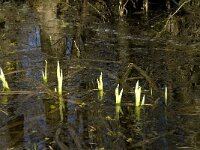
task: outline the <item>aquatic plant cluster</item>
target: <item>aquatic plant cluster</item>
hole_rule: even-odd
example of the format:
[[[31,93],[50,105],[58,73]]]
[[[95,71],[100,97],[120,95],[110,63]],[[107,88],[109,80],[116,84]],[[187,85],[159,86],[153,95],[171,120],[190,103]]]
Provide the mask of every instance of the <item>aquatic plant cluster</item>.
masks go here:
[[[145,105],[145,95],[143,95],[142,101],[141,98],[142,89],[140,85],[139,87],[139,79],[136,83],[135,88],[135,106],[137,107]],[[63,75],[62,70],[60,67],[59,61],[57,61],[57,78],[58,86],[59,87],[55,88],[55,92],[58,92],[58,95],[62,96]],[[115,89],[115,91],[116,105],[120,105],[122,100],[123,89],[123,87],[119,93],[119,83]],[[101,72],[98,80],[97,81],[98,90],[101,94],[102,97],[103,93],[104,88],[103,77],[103,73]],[[0,68],[0,79],[2,82],[3,88],[6,90],[10,90],[10,89],[4,75],[2,68]],[[44,83],[47,83],[48,78],[47,75],[48,74],[47,69],[47,65],[48,63],[45,59],[45,64],[44,71],[42,71],[42,76]],[[165,87],[165,103],[167,106],[167,87]],[[152,88],[151,90],[151,95],[152,93]]]
[[[145,95],[144,95],[141,103],[140,104],[141,99],[140,101],[141,93],[141,87],[139,85],[139,81],[137,81],[135,88],[135,106],[138,107],[142,105],[144,105],[145,101]],[[115,89],[115,95],[116,101],[116,105],[120,105],[121,103],[123,91],[123,87],[119,93],[119,83]],[[98,91],[99,90],[101,92],[103,92],[103,74],[102,71],[100,75],[98,80],[97,78]]]
[[[139,84],[139,79],[136,83],[135,88],[135,93],[134,91],[135,97],[135,106],[137,107],[146,105],[145,104],[145,96],[144,94],[141,100],[142,89],[140,85]],[[120,105],[122,100],[123,89],[123,87],[119,93],[119,83],[115,89],[115,95],[116,101],[116,105]],[[99,92],[101,92],[102,93],[104,88],[103,87],[103,74],[102,71],[100,75],[98,80],[97,78],[97,83]],[[164,92],[165,98],[165,105],[167,105],[167,85],[165,88],[165,94]],[[151,96],[152,94],[152,87],[151,89]]]
[[[152,106],[152,104],[145,104],[145,93],[142,98],[141,100],[142,91],[142,87],[139,84],[139,80],[136,82],[134,94],[135,96],[135,112],[136,120],[140,120],[140,110],[142,107],[140,106],[146,106],[144,105]],[[116,119],[119,120],[119,114],[122,113],[123,115],[123,112],[120,105],[121,105],[123,91],[123,87],[119,93],[119,84],[117,84],[117,87],[115,89],[115,96],[116,102],[115,100],[116,106]],[[103,89],[103,74],[101,71],[99,78],[98,80],[97,78],[97,82],[99,94],[101,98],[100,98],[101,100],[104,92],[103,91],[104,87]],[[165,101],[165,105],[167,105],[167,87],[166,85],[164,95]],[[151,87],[150,92],[152,97],[153,92]]]
[[[58,94],[59,98],[59,104],[60,116],[60,120],[63,121],[64,119],[64,114],[63,114],[65,107],[63,100],[62,93],[63,93],[62,88],[63,90],[63,73],[61,67],[60,69],[60,64],[58,60],[57,62],[57,88],[55,88],[55,92]],[[135,96],[135,115],[137,120],[140,120],[140,110],[142,107],[140,106],[148,105],[152,105],[150,104],[145,104],[145,96],[144,94],[141,100],[142,91],[142,87],[139,84],[139,80],[136,82],[134,94]],[[117,84],[117,86],[114,91],[115,95],[116,111],[116,119],[119,120],[119,115],[120,113],[123,114],[123,112],[121,108],[122,97],[124,89],[119,90],[119,84]],[[96,80],[97,82],[97,86],[99,93],[99,99],[102,100],[104,96],[104,90],[103,73],[101,72],[98,79]],[[2,68],[0,68],[0,79],[2,82],[3,87],[5,91],[10,91],[10,89],[7,82],[4,74]],[[45,84],[47,84],[48,78],[48,73],[47,68],[48,63],[45,59],[45,62],[44,71],[42,71],[42,77]],[[167,87],[165,87],[165,91],[164,95],[165,99],[165,105],[167,105]],[[151,96],[152,94],[152,87],[151,89]],[[84,103],[83,104],[84,106]]]
[[[62,88],[63,90],[63,73],[61,67],[60,69],[60,64],[58,60],[57,62],[57,88],[55,88],[55,92],[58,94],[59,98],[59,104],[60,116],[60,120],[63,121],[64,119],[64,114],[63,114],[65,107],[63,100],[62,93],[63,93]],[[134,94],[135,96],[135,111],[136,119],[139,120],[140,120],[140,110],[142,107],[140,106],[148,105],[152,105],[150,104],[145,104],[145,94],[141,100],[142,91],[142,87],[139,84],[139,80],[136,82]],[[114,91],[115,95],[116,111],[116,119],[119,120],[119,114],[122,113],[123,115],[123,112],[120,105],[121,105],[123,92],[123,87],[120,91],[119,88],[119,84],[117,84],[117,86]],[[102,100],[104,96],[104,90],[103,73],[101,72],[98,79],[96,80],[97,82],[97,86],[99,93],[99,99]],[[0,79],[2,82],[3,87],[5,91],[10,91],[10,89],[7,82],[4,74],[2,68],[0,68]],[[47,68],[48,63],[45,59],[45,62],[44,71],[42,71],[42,77],[45,84],[47,84],[48,78],[48,73]],[[167,106],[167,87],[165,87],[165,94],[164,92],[165,99],[165,103]],[[152,88],[151,90],[151,96],[152,94]]]
[[[60,67],[59,61],[57,61],[57,74],[58,88],[55,88],[56,93],[58,90],[58,94],[61,95],[62,95],[62,90],[63,76],[62,69]],[[44,83],[47,83],[47,77],[48,79],[47,74],[47,64],[48,64],[46,60],[45,61],[45,67],[43,72],[42,70],[42,75]]]

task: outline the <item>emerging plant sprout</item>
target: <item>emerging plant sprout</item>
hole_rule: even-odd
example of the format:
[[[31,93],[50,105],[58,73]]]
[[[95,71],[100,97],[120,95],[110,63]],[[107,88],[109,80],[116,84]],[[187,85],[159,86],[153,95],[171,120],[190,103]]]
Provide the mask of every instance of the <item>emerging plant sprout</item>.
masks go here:
[[[139,121],[141,118],[141,108],[139,107],[135,107],[135,116],[137,121]]]
[[[115,109],[116,107],[116,120],[119,120],[119,116],[121,112],[122,116],[124,114],[122,110],[120,105],[116,105]]]
[[[5,90],[10,90],[10,89],[4,75],[2,68],[0,68],[0,80],[2,81],[3,87]]]
[[[99,79],[97,79],[98,89],[99,91],[103,91],[103,84],[102,75],[102,71],[99,77]]]
[[[167,105],[167,99],[168,97],[167,92],[168,94],[167,86],[165,86],[165,105]]]
[[[136,107],[140,106],[140,102],[141,92],[141,87],[139,85],[139,81],[136,82],[135,91],[135,105]]]
[[[59,61],[57,61],[57,73],[58,87],[58,94],[61,95],[62,95],[62,88],[63,76],[62,69],[60,69]]]
[[[116,103],[118,106],[121,102],[122,95],[123,91],[123,87],[120,92],[119,94],[119,84],[118,84],[115,90]]]
[[[116,105],[116,120],[119,120],[119,116],[121,107],[120,105]]]
[[[104,94],[103,90],[100,90],[98,93],[98,98],[101,102],[103,100]]]
[[[142,102],[141,101],[141,106],[145,105],[145,95],[143,95]]]
[[[43,80],[46,84],[47,82],[47,61],[45,59],[45,69],[46,70],[42,71]]]

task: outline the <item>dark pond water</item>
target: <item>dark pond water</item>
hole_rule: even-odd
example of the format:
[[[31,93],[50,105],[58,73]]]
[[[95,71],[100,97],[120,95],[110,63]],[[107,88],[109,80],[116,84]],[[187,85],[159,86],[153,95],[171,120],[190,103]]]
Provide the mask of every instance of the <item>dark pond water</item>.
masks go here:
[[[100,16],[90,13],[91,6],[83,7],[80,15],[77,8],[70,5],[63,6],[63,13],[60,17],[56,12],[57,1],[43,1],[31,7],[27,4],[15,5],[11,3],[4,3],[0,8],[0,17],[5,18],[5,27],[0,30],[0,66],[3,70],[12,91],[5,92],[0,84],[0,150],[12,149],[16,150],[29,149],[37,150],[50,149],[95,149],[99,150],[122,149],[157,149],[161,150],[184,149],[200,149],[200,103],[199,84],[200,46],[198,36],[173,36],[174,32],[163,36],[156,36],[156,31],[154,27],[161,16],[156,14],[150,19],[145,17],[130,19],[123,19],[115,18],[108,22],[102,12]],[[146,105],[139,108],[135,107],[134,87],[138,79],[142,88],[142,94],[146,95]],[[54,90],[57,86],[57,78],[56,74],[57,60],[63,70],[63,93],[60,97]],[[118,83],[124,90],[122,98],[121,108],[115,104],[115,89]],[[100,93],[97,89],[97,79],[102,71],[103,75],[104,93]],[[48,82],[44,83],[42,77],[46,59],[48,63]],[[165,103],[165,86],[168,90],[167,107]]]

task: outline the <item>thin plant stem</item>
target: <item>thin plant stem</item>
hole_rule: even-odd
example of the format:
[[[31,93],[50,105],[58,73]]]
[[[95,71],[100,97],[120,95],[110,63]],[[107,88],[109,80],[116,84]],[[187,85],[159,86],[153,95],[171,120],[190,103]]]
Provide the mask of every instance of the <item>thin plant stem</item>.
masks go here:
[[[118,84],[115,90],[116,103],[117,105],[121,104],[121,100],[123,92],[123,87],[120,92],[119,94],[119,84]]]
[[[135,91],[135,105],[136,107],[140,106],[140,102],[141,92],[141,87],[139,85],[139,81],[136,82]]]
[[[2,68],[0,68],[0,80],[2,81],[3,87],[5,90],[10,90],[10,89],[7,82],[5,78],[5,76],[3,72]]]
[[[142,102],[141,101],[141,106],[145,105],[145,95],[143,95]]]
[[[47,61],[45,59],[45,67],[44,71],[42,71],[43,80],[46,84],[47,82]]]
[[[58,60],[57,65],[57,73],[58,87],[58,94],[61,95],[62,95],[62,88],[63,76],[62,69],[60,69],[60,65]]]
[[[166,85],[165,87],[165,105],[167,105],[168,95],[168,90]]]
[[[99,77],[99,79],[97,79],[98,89],[99,91],[103,91],[103,82],[102,71]]]

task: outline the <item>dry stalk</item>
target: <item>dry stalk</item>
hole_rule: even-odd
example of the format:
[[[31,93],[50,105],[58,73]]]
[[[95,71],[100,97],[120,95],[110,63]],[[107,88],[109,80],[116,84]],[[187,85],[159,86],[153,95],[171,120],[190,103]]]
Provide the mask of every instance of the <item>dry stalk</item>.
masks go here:
[[[165,25],[161,31],[160,31],[156,37],[159,37],[161,34],[162,32],[163,34],[164,30],[165,32],[168,25],[169,24],[171,19],[173,18],[175,14],[177,14],[180,9],[186,4],[190,2],[192,0],[189,0],[185,1],[177,8],[173,14],[170,14],[166,21]]]

